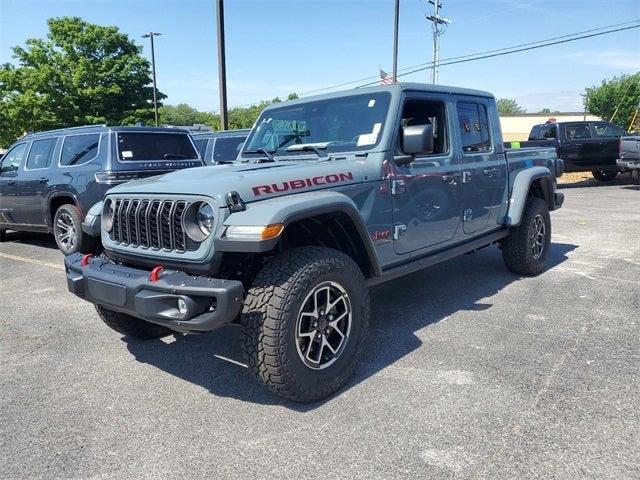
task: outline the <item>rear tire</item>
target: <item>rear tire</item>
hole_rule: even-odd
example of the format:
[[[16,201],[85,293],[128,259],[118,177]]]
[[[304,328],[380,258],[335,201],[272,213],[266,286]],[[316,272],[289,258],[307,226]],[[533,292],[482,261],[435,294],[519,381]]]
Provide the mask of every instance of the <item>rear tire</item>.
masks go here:
[[[511,229],[510,235],[501,242],[502,255],[507,268],[514,273],[524,275],[531,276],[540,274],[544,269],[550,246],[551,234],[551,225],[550,216],[547,204],[544,200],[536,197],[529,197],[524,209],[520,225]]]
[[[591,171],[593,177],[597,180],[601,182],[608,182],[613,181],[616,177],[618,173],[617,171],[613,170],[600,170],[596,171]]]
[[[116,332],[136,338],[145,340],[159,338],[172,333],[170,329],[120,312],[113,311],[99,305],[95,305],[96,311],[104,323]]]
[[[294,401],[307,403],[319,401],[336,392],[352,375],[361,358],[368,325],[370,308],[368,292],[362,272],[353,260],[342,252],[322,247],[303,247],[287,251],[271,259],[257,275],[246,297],[242,315],[243,331],[241,341],[243,357],[257,379],[277,395]]]
[[[81,211],[74,205],[70,204],[66,204],[59,207],[55,214],[53,221],[53,231],[57,246],[63,254],[68,255],[78,252],[87,253],[93,253],[97,250],[96,247],[99,240],[85,234],[82,230],[81,221]]]

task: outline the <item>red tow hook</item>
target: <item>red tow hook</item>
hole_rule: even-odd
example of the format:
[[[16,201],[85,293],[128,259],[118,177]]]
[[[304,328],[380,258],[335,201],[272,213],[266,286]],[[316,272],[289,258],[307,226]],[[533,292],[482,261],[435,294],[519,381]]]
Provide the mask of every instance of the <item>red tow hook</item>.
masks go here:
[[[159,280],[161,272],[164,270],[164,266],[155,266],[150,273],[149,278],[150,282],[155,282]]]
[[[89,264],[90,259],[94,257],[94,255],[89,253],[90,254],[84,254],[81,259],[80,265],[83,267]]]

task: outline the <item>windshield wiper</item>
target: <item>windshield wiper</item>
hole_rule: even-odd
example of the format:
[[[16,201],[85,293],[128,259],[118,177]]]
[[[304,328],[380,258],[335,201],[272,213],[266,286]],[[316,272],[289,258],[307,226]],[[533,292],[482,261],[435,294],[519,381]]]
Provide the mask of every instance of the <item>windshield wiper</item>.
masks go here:
[[[182,154],[172,153],[165,153],[162,158],[165,159],[183,159],[187,158],[187,156]]]
[[[251,151],[246,151],[243,153],[256,154],[262,154],[266,157],[268,161],[275,162],[276,162],[273,155],[274,151],[267,150],[261,147],[255,150]],[[263,161],[263,159],[258,159],[258,162]]]
[[[327,157],[328,155],[326,152],[326,147],[307,144],[308,145],[294,145],[286,148],[285,150],[288,152],[302,151],[303,152],[314,152],[319,157]]]

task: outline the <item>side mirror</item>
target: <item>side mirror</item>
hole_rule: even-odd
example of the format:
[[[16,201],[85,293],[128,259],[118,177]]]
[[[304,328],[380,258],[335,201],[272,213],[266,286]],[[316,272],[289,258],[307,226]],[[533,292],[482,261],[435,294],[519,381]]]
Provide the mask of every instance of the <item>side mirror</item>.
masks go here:
[[[434,150],[434,144],[433,125],[429,124],[410,126],[403,127],[402,134],[402,141],[403,153],[410,155],[431,154]]]

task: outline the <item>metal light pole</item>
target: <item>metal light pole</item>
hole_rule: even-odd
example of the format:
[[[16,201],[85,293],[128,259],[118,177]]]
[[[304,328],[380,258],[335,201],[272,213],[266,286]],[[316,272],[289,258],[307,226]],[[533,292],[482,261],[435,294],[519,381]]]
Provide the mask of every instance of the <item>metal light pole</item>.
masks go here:
[[[155,61],[154,46],[154,36],[158,36],[162,33],[154,32],[150,32],[141,36],[144,38],[150,38],[151,47],[152,67],[153,89],[153,100],[154,108],[155,124],[156,128],[159,124],[158,119],[157,90],[156,77]]]
[[[226,69],[224,23],[224,11],[223,0],[216,0],[217,26],[218,61],[219,79],[220,113],[220,118],[221,130],[228,130],[227,102],[226,75]]]
[[[393,69],[392,74],[394,83],[397,83],[397,67],[398,45],[398,39],[399,17],[399,6],[400,0],[395,0],[394,25],[394,35],[393,33],[394,38],[393,51]]]

